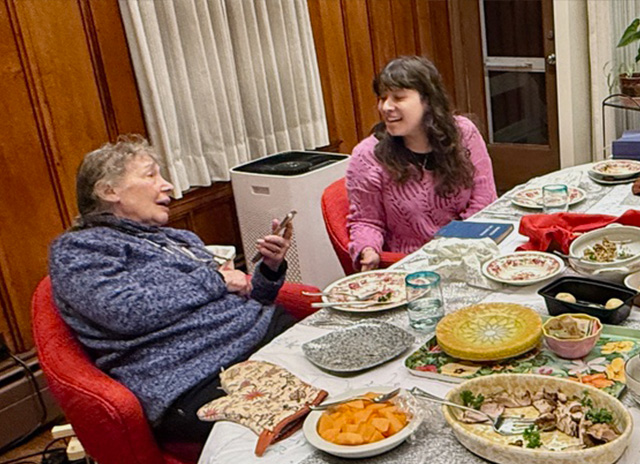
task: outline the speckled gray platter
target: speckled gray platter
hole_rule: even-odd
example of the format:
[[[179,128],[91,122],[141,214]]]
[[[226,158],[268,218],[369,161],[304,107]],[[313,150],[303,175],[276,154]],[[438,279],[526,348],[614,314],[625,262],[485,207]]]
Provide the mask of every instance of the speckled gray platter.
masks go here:
[[[303,352],[308,359],[317,366],[330,371],[343,373],[359,371],[370,368],[392,359],[401,354],[414,343],[414,337],[397,326],[383,322],[365,322],[329,333],[302,345]]]

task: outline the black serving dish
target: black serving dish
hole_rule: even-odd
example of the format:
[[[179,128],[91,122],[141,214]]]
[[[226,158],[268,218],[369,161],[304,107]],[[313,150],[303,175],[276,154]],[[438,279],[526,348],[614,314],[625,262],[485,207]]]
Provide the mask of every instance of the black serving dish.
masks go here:
[[[618,324],[623,321],[629,316],[636,292],[624,286],[589,278],[570,276],[565,276],[554,281],[539,290],[538,294],[544,298],[550,315],[555,316],[566,313],[584,313],[598,318],[601,322],[611,324]],[[605,305],[609,299],[616,298],[624,301],[621,306],[613,310],[602,309],[579,303],[572,303],[556,299],[555,295],[562,292],[570,293],[579,301]]]

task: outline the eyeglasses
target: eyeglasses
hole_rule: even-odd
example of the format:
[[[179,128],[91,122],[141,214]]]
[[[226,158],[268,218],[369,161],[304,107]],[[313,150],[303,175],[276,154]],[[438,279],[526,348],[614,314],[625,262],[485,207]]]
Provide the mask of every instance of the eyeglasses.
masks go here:
[[[166,245],[162,245],[143,237],[143,240],[158,248],[159,248],[170,254],[175,256],[178,254],[185,256],[197,262],[208,264],[214,262],[219,266],[223,265],[229,260],[225,257],[221,256],[215,254],[203,247],[199,248],[211,256],[207,258],[202,258],[195,255],[188,245],[178,243],[168,238],[170,244]]]

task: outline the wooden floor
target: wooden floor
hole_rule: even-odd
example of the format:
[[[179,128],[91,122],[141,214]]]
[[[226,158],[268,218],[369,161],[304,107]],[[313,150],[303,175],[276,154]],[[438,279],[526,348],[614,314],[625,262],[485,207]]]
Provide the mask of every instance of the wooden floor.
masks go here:
[[[34,453],[38,453],[44,450],[47,445],[53,440],[51,433],[51,428],[56,424],[51,424],[45,428],[44,431],[37,435],[29,441],[22,445],[17,447],[2,455],[0,455],[0,464],[4,462]],[[35,457],[24,458],[24,462],[40,463],[42,456],[33,456]],[[60,448],[66,448],[64,441],[61,440],[50,447],[49,449]]]

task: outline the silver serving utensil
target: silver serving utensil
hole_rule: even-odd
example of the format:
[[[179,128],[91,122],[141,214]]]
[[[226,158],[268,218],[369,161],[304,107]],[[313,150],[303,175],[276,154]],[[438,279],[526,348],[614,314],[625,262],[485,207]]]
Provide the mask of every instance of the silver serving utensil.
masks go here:
[[[343,292],[335,292],[331,293],[325,292],[314,292],[302,291],[301,294],[308,296],[321,296],[332,297],[336,295],[343,295],[354,299],[350,301],[363,301],[367,300],[379,292],[379,290],[374,290],[376,291],[369,292],[363,295],[356,295],[351,293]]]
[[[347,301],[343,302],[317,302],[311,303],[311,308],[323,308],[340,306],[341,307],[347,307],[356,309],[361,308],[367,308],[372,306],[376,306],[392,304],[393,302],[385,301],[387,302],[371,301]]]
[[[409,392],[415,396],[426,400],[469,411],[485,416],[492,427],[496,432],[502,435],[519,435],[523,433],[526,428],[535,423],[535,419],[512,416],[499,416],[494,418],[481,411],[448,401],[438,397],[417,387],[413,387]]]
[[[398,395],[401,390],[402,389],[399,388],[387,393],[379,395],[373,398],[370,398],[362,396],[358,396],[342,400],[325,403],[315,406],[310,406],[311,411],[325,410],[330,407],[338,405],[357,400],[362,400],[369,401],[373,403],[381,403],[386,401]]]

